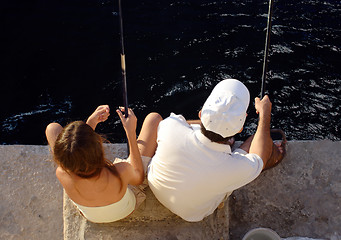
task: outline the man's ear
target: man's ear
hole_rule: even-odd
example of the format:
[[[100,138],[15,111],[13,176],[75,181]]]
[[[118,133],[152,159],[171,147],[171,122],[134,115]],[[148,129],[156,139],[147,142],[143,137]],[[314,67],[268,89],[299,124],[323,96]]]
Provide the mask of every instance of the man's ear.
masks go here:
[[[200,110],[198,114],[199,119],[201,119],[201,114],[202,110]]]

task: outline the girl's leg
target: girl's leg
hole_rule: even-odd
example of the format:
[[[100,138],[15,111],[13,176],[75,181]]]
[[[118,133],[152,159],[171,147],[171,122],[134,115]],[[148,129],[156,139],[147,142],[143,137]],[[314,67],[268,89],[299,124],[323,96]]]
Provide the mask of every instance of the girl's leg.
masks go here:
[[[56,123],[50,123],[46,128],[45,132],[47,140],[52,152],[53,152],[53,150],[57,137],[62,130],[63,128],[60,124]]]
[[[140,151],[141,156],[152,157],[155,153],[157,145],[157,129],[160,122],[161,120],[162,122],[162,117],[157,113],[153,112],[153,113],[148,114],[144,121],[137,141],[138,147]]]

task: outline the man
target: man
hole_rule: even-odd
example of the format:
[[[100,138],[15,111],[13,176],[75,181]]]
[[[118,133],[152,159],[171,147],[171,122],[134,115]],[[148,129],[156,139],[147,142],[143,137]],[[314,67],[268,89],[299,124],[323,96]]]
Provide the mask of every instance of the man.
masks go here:
[[[254,180],[261,172],[270,160],[272,154],[271,166],[283,158],[283,147],[275,147],[270,135],[271,103],[267,95],[262,100],[255,98],[255,109],[259,115],[259,122],[256,133],[242,144],[240,148],[231,152],[231,143],[234,135],[242,131],[250,98],[249,92],[245,85],[236,79],[226,79],[217,84],[208,98],[199,114],[200,124],[189,124],[183,116],[172,114],[167,118],[160,122],[157,135],[158,148],[149,166],[148,177],[149,186],[159,201],[170,210],[185,220],[193,222],[198,221],[213,213],[221,202],[236,189],[241,187]],[[276,154],[272,153],[275,149]]]

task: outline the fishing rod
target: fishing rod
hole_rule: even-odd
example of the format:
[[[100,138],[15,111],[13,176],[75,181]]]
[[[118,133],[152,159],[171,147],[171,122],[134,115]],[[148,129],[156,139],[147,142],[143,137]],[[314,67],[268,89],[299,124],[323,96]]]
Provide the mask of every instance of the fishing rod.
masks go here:
[[[265,84],[267,69],[268,60],[268,56],[270,41],[271,26],[271,22],[273,7],[273,0],[269,0],[269,5],[268,16],[267,25],[266,38],[264,55],[263,68],[262,78],[261,91],[261,99],[263,98],[265,90]]]
[[[271,24],[273,22],[271,22],[273,7],[273,0],[269,0],[269,7],[268,12],[267,27],[266,36],[265,49],[263,65],[262,81],[261,90],[261,94],[260,98],[262,99],[264,97],[265,91],[265,84],[267,69],[268,59],[268,55],[270,42]],[[273,140],[276,135],[276,133],[278,138],[279,134],[282,139],[282,141],[281,146],[284,142],[284,147],[286,143],[287,142],[285,134],[281,129],[271,129],[270,131],[271,133],[271,137]],[[275,166],[280,162],[280,160],[278,163],[273,166]]]
[[[125,110],[124,113],[124,117],[127,118],[129,114],[128,113],[128,105],[127,90],[126,71],[125,57],[124,44],[123,24],[122,9],[121,4],[121,0],[118,0],[119,14],[119,19],[120,35],[121,55],[121,71],[122,81],[123,101],[123,105]],[[128,158],[130,154],[129,147],[129,141],[127,141],[127,154]]]
[[[127,117],[128,117],[128,104],[127,91],[126,72],[125,55],[124,48],[124,44],[123,25],[123,20],[122,13],[121,0],[118,0],[119,13],[119,17],[120,35],[121,55],[121,69],[122,81],[123,99],[123,103],[125,110],[124,116]]]

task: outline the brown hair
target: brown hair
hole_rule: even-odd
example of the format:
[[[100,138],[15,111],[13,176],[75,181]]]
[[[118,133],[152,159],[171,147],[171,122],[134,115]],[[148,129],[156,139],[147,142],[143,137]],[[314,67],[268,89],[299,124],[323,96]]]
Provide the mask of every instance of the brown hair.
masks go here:
[[[74,173],[79,176],[84,178],[88,178],[100,175],[102,168],[107,167],[113,174],[119,177],[119,175],[116,169],[111,162],[105,159],[103,145],[103,138],[98,134],[88,125],[82,121],[75,121],[67,125],[57,137],[54,147],[54,161],[66,171]]]
[[[229,140],[234,136],[226,137],[225,138],[218,134],[208,130],[204,127],[202,123],[200,123],[201,129],[201,133],[213,142],[225,144],[231,145],[231,142]]]

